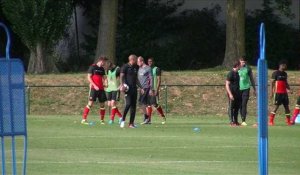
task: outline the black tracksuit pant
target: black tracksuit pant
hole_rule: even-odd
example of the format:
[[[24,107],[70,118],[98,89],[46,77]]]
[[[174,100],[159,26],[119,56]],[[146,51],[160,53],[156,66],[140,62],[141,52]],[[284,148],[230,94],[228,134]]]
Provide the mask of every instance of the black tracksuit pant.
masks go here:
[[[133,87],[129,87],[129,91],[125,93],[125,105],[126,103],[125,108],[123,113],[123,117],[122,120],[125,121],[127,113],[128,113],[128,112],[130,108],[130,119],[129,124],[134,124],[135,116],[136,112],[137,96],[137,88]]]
[[[234,100],[232,100],[228,97],[229,98],[229,102],[228,113],[230,122],[234,124],[238,124],[238,114],[241,104],[241,97],[240,92],[232,92],[233,94]]]
[[[249,98],[250,89],[244,89],[246,90],[241,90],[241,101],[240,112],[243,123],[244,122],[246,121],[247,109],[247,105]]]

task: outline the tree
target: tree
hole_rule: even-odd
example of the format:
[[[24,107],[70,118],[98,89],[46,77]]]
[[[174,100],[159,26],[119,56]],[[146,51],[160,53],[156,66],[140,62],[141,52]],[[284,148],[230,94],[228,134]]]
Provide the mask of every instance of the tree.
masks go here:
[[[245,56],[245,0],[227,0],[227,13],[226,24],[227,22],[226,29],[226,42],[225,57],[223,62],[223,66],[230,67],[234,60],[241,56]],[[291,0],[263,0],[263,5],[265,13],[272,13],[274,8],[287,17],[292,18],[295,16],[290,11]],[[275,5],[272,8],[271,5]]]
[[[47,56],[47,54],[51,49],[56,42],[62,37],[70,20],[72,13],[72,5],[71,0],[62,1],[52,0],[11,0],[7,1],[3,1],[3,10],[5,15],[12,25],[12,29],[17,33],[23,42],[28,48],[30,50],[30,54],[29,63],[27,71],[29,73],[43,73],[52,71],[55,69],[55,65],[54,60]]]
[[[259,52],[258,43],[259,27],[258,27],[261,22],[264,22],[266,27],[266,49],[268,64],[269,68],[276,69],[278,68],[278,62],[282,59],[288,60],[288,69],[299,69],[300,61],[300,53],[299,49],[300,47],[300,39],[299,41],[300,34],[299,30],[294,27],[293,25],[289,24],[282,23],[281,19],[275,11],[277,5],[278,7],[279,3],[273,4],[269,1],[265,0],[263,4],[263,9],[258,9],[248,14],[246,18],[246,47],[247,49],[246,54],[252,64],[256,64]],[[292,13],[286,11],[284,14],[288,17],[293,17]],[[290,14],[288,16],[285,14]],[[273,6],[275,5],[275,9]]]
[[[95,56],[96,58],[102,55],[106,56],[113,62],[117,61],[116,60],[116,37],[118,10],[118,0],[102,0],[100,10],[100,16],[98,34],[97,45],[96,50],[96,54]]]
[[[240,56],[244,56],[245,54],[245,0],[227,0],[226,21],[226,42],[225,57],[223,62],[223,66],[230,68],[231,67],[233,62]]]

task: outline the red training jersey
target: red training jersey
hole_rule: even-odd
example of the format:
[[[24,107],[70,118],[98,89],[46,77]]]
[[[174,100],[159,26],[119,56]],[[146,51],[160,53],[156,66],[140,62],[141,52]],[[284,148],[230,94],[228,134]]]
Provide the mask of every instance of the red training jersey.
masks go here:
[[[100,67],[95,64],[93,64],[89,67],[88,72],[90,75],[91,73],[91,78],[94,83],[99,87],[99,90],[104,90],[103,81],[103,76],[105,76],[105,71],[103,67]],[[93,89],[95,89],[92,84],[91,87]]]
[[[274,92],[277,93],[282,94],[287,93],[287,73],[285,71],[281,71],[277,70],[278,71],[273,72],[272,76],[272,79],[276,80],[275,81],[275,88]]]

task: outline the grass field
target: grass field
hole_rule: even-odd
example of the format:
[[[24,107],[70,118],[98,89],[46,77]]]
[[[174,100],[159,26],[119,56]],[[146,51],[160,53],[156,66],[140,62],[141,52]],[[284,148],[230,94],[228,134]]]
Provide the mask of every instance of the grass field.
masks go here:
[[[203,116],[173,116],[168,118],[166,125],[161,125],[159,119],[155,117],[152,125],[139,127],[135,129],[126,128],[122,129],[117,125],[101,125],[97,122],[95,126],[80,125],[80,116],[36,116],[30,115],[28,119],[28,132],[29,142],[27,170],[27,174],[32,175],[64,174],[77,175],[94,175],[98,174],[117,175],[162,175],[166,174],[191,175],[242,175],[247,174],[251,175],[258,174],[257,151],[257,129],[251,126],[255,121],[254,117],[248,117],[250,126],[233,128],[227,124],[227,117]],[[289,127],[284,125],[284,117],[279,117],[275,120],[277,125],[269,129],[269,175],[299,175],[300,169],[300,125]],[[97,116],[89,116],[89,120],[97,121]],[[200,132],[193,131],[193,127],[198,127]],[[142,120],[138,116],[137,121]]]

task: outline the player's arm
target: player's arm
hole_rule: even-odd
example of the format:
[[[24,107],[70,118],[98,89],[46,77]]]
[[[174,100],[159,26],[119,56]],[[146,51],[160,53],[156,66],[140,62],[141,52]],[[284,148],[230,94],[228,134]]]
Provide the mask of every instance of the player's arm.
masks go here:
[[[120,80],[120,68],[118,67],[116,67],[116,76],[117,80]]]
[[[108,80],[106,75],[103,75],[102,77],[103,87],[105,87],[105,89],[108,85]]]
[[[139,77],[135,77],[137,78],[136,83],[137,81],[137,87],[141,89],[143,89],[143,88],[138,78]]]
[[[271,88],[270,93],[271,91],[270,96],[272,99],[274,94],[275,89],[276,77],[277,71],[276,71],[274,72],[273,72],[271,77],[272,79],[271,84]]]
[[[230,81],[228,80],[226,80],[225,85],[226,90],[228,95],[231,100],[234,100],[234,98],[230,89]]]
[[[289,93],[293,93],[290,88],[290,86],[287,80],[286,79],[286,84],[287,92]]]
[[[92,74],[90,73],[89,72],[87,78],[91,86],[92,85],[95,89],[95,90],[99,90],[99,87],[93,82],[92,78]]]
[[[119,80],[120,78],[120,87],[122,87],[125,83],[125,74],[127,70],[127,68],[126,64],[121,67],[119,78],[120,76]]]
[[[94,71],[94,67],[92,66],[90,66],[88,70],[88,73],[87,78],[90,84],[90,86],[92,86],[96,89],[94,90],[99,90],[99,88],[94,82],[92,79],[93,71]]]
[[[248,73],[250,78],[251,84],[253,88],[254,92],[254,95],[256,95],[256,91],[255,82],[253,77],[253,73],[251,68],[249,68],[249,72]]]
[[[153,88],[154,85],[152,71],[150,67],[149,68],[149,73],[150,87],[150,93],[149,91],[150,95],[154,95],[154,86]]]
[[[158,67],[156,71],[157,79],[157,86],[156,88],[155,86],[156,90],[155,94],[156,93],[155,95],[158,95],[159,89],[160,91],[161,81],[161,69],[159,68]]]
[[[271,82],[271,88],[270,93],[271,91],[270,96],[272,99],[274,94],[275,88],[274,90],[276,80],[274,78]]]

